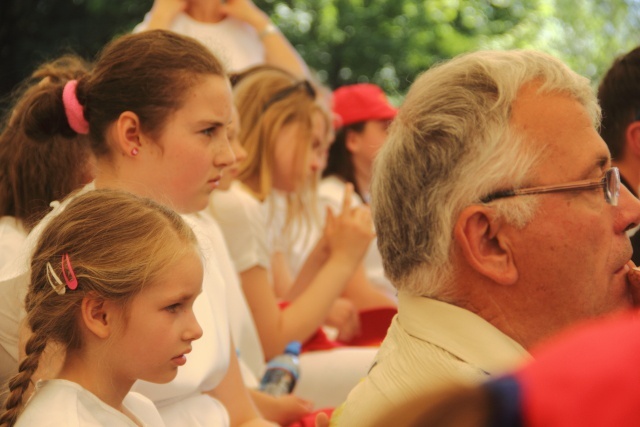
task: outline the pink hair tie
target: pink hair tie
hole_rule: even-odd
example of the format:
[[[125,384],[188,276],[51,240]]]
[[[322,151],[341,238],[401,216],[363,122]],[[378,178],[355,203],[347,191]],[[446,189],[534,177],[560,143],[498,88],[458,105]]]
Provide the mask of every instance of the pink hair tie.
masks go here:
[[[76,89],[78,82],[77,80],[69,80],[64,87],[62,97],[66,115],[69,125],[73,130],[79,134],[89,134],[89,124],[84,117],[84,108],[79,102],[76,95]]]

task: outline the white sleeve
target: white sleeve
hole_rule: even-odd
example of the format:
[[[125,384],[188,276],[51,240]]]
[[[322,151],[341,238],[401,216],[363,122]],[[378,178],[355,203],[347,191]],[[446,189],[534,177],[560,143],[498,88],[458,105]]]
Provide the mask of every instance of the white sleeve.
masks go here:
[[[238,183],[234,183],[228,192],[217,191],[213,193],[210,210],[216,219],[223,233],[232,259],[236,269],[240,273],[257,266],[269,269],[271,252],[267,242],[266,214],[262,204],[240,187]]]

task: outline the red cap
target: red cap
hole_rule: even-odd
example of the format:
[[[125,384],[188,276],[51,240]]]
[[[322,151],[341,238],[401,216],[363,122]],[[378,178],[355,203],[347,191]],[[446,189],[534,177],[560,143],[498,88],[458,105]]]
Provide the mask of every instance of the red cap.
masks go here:
[[[373,84],[365,83],[352,85],[343,86],[334,91],[333,96],[333,112],[341,117],[340,122],[341,126],[345,126],[360,122],[375,120],[391,120],[396,116],[397,109],[390,104],[381,88]]]
[[[635,313],[604,320],[594,321],[561,335],[532,353],[536,360],[515,375],[522,388],[523,411],[527,426],[536,427],[554,426],[573,427],[594,426],[610,426],[623,427],[640,426],[640,369],[638,360],[640,353],[640,317]]]

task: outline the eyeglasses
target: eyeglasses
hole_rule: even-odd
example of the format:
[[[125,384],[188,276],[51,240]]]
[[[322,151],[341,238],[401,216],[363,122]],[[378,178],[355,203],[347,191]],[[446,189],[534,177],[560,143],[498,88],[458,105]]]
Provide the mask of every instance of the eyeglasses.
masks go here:
[[[296,91],[303,88],[306,93],[311,99],[315,99],[316,95],[316,91],[315,89],[308,80],[302,80],[289,87],[285,88],[280,91],[275,93],[264,105],[262,111],[263,113],[272,105],[286,98]]]
[[[506,190],[493,193],[481,199],[481,203],[488,203],[497,199],[505,198],[523,195],[543,194],[550,193],[603,188],[604,196],[607,203],[613,206],[617,206],[618,202],[621,181],[619,171],[617,167],[612,167],[605,172],[603,179],[592,181],[581,181],[559,185],[533,187],[529,188]]]

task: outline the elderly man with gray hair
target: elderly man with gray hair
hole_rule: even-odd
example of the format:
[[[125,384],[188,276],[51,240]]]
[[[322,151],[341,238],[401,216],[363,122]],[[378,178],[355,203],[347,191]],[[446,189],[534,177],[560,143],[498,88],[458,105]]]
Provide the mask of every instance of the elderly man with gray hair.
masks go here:
[[[529,358],[529,348],[575,322],[630,308],[637,302],[637,289],[628,282],[632,249],[625,231],[640,222],[640,202],[621,186],[618,170],[612,167],[610,152],[598,133],[600,110],[590,82],[550,55],[534,51],[481,51],[463,55],[428,70],[414,82],[390,130],[389,138],[376,158],[372,188],[372,205],[379,246],[387,275],[399,291],[399,309],[367,377],[352,392],[336,419],[340,426],[366,426],[390,408],[448,382],[478,382],[512,368]]]

